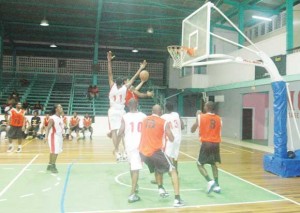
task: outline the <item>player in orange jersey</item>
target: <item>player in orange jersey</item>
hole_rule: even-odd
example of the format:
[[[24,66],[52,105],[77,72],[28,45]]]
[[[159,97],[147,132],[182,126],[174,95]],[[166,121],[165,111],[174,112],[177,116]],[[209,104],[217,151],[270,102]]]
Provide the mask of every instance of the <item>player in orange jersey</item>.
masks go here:
[[[71,141],[72,137],[71,133],[74,131],[75,131],[77,140],[79,139],[79,135],[80,127],[79,128],[80,119],[77,115],[77,112],[74,112],[73,115],[74,116],[70,118],[69,127],[70,127],[69,130],[69,138]]]
[[[201,143],[202,143],[197,163],[198,169],[204,177],[208,183],[207,188],[207,193],[213,191],[220,194],[221,190],[218,180],[218,168],[216,164],[217,162],[221,163],[220,152],[220,148],[219,146],[221,142],[221,130],[222,122],[220,116],[213,113],[214,109],[214,103],[210,101],[205,104],[204,108],[205,114],[203,114],[197,111],[196,116],[196,120],[191,129],[191,133],[195,132],[198,127],[199,133]],[[210,178],[204,166],[206,164],[210,164],[212,169],[214,180]]]
[[[7,134],[9,143],[9,146],[7,152],[12,152],[14,147],[13,148],[12,140],[14,139],[18,139],[18,147],[16,152],[20,153],[21,151],[22,153],[22,140],[24,136],[23,130],[24,132],[25,128],[25,120],[26,122],[25,115],[25,110],[22,109],[22,105],[21,102],[17,102],[16,107],[17,108],[12,108],[9,112],[9,122],[10,127]]]
[[[152,109],[153,114],[147,117],[143,120],[142,127],[142,132],[140,145],[139,150],[141,155],[141,159],[147,164],[151,173],[155,172],[156,181],[158,186],[159,193],[161,197],[167,197],[168,194],[163,187],[162,184],[163,173],[168,172],[171,177],[173,185],[175,197],[174,202],[174,207],[179,207],[184,205],[184,204],[180,197],[179,190],[179,183],[178,176],[176,170],[174,166],[170,160],[162,150],[163,146],[163,139],[165,135],[168,137],[170,142],[173,142],[174,138],[169,125],[165,120],[160,117],[162,113],[162,108],[158,105],[154,105]]]
[[[89,113],[86,113],[84,118],[83,119],[83,127],[82,129],[83,139],[85,139],[85,131],[88,130],[89,130],[90,134],[90,139],[92,139],[93,130],[92,123],[92,118],[87,114]]]

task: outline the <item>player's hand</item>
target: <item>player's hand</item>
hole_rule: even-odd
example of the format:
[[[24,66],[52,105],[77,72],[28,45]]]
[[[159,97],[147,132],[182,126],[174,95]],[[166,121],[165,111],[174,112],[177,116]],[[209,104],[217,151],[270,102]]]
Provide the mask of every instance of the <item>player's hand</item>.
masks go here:
[[[147,64],[146,60],[145,60],[141,63],[140,64],[140,70],[141,70],[145,68]]]
[[[147,91],[147,96],[150,97],[154,97],[154,95],[153,91]]]
[[[110,51],[107,52],[107,57],[108,61],[111,61],[113,59],[112,52]]]

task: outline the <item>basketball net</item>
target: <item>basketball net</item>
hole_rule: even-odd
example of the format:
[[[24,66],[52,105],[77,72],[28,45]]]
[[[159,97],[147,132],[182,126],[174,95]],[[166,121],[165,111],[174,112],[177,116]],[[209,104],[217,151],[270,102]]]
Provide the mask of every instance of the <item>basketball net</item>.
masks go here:
[[[182,67],[182,63],[183,59],[185,56],[187,54],[191,56],[194,56],[195,54],[195,50],[193,48],[189,48],[177,45],[170,45],[172,46],[168,46],[167,49],[173,60],[173,67],[176,68],[181,69]]]

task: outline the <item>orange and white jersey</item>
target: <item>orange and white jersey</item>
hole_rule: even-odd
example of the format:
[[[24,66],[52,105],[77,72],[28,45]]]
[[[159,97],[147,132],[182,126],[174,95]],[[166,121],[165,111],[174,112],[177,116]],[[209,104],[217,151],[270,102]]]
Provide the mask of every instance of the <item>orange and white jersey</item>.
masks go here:
[[[12,108],[9,113],[10,115],[10,119],[9,117],[10,123],[10,125],[16,127],[22,127],[24,123],[25,115],[25,111],[21,109],[18,111],[17,109],[13,108]]]
[[[161,118],[162,118],[168,122],[170,126],[170,128],[173,134],[174,138],[174,143],[180,143],[181,141],[181,122],[179,114],[176,112],[173,112],[162,115]]]
[[[116,83],[114,83],[110,90],[109,95],[110,104],[110,108],[118,110],[123,110],[125,107],[125,101],[127,89],[128,88],[124,85],[120,88],[118,90]]]
[[[54,115],[49,118],[52,120],[53,120],[53,125],[50,129],[48,135],[48,144],[50,149],[50,153],[54,154],[58,154],[62,152],[63,136],[63,127],[64,129],[63,121],[61,117],[56,115]]]
[[[125,132],[124,130],[125,135],[124,139],[125,143],[126,151],[129,152],[133,150],[138,150],[140,143],[141,137],[141,133],[142,123],[144,119],[144,118],[148,117],[143,113],[141,112],[131,113],[133,112],[128,112],[123,116],[123,120],[125,125]]]
[[[48,135],[48,137],[51,137],[51,135],[57,135],[62,136],[63,132],[63,130],[64,126],[63,121],[61,117],[56,115],[54,115],[49,118],[52,120],[53,120],[53,125],[50,129]]]

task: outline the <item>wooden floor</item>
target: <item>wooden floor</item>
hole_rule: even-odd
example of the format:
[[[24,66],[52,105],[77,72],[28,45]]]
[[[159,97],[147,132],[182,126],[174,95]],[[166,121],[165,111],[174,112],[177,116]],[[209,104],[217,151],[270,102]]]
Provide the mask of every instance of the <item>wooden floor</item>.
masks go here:
[[[282,196],[286,199],[282,201],[276,202],[266,202],[246,204],[226,205],[217,205],[186,208],[170,208],[159,210],[159,212],[249,212],[300,212],[300,178],[281,178],[275,175],[268,173],[263,170],[262,160],[265,152],[243,146],[239,146],[244,143],[229,143],[229,139],[224,139],[221,148],[221,153],[222,163],[218,167],[225,171]],[[109,162],[114,162],[114,158],[112,154],[112,143],[107,137],[95,137],[92,142],[88,139],[85,141],[65,141],[64,146],[64,152],[60,154],[57,163],[84,162],[90,163]],[[47,165],[48,161],[48,146],[43,142],[38,140],[26,141],[25,139],[22,153],[6,153],[7,142],[0,142],[0,164],[27,164],[35,155],[40,154],[33,163],[36,164],[43,164]],[[183,138],[180,157],[179,161],[191,161],[197,158],[199,150],[199,143],[195,136],[187,136]],[[150,210],[146,212],[158,212],[158,210]],[[248,192],[241,191],[243,194]],[[222,179],[220,183],[222,188]],[[195,165],[195,172],[197,170]],[[0,181],[2,174],[0,174]]]

